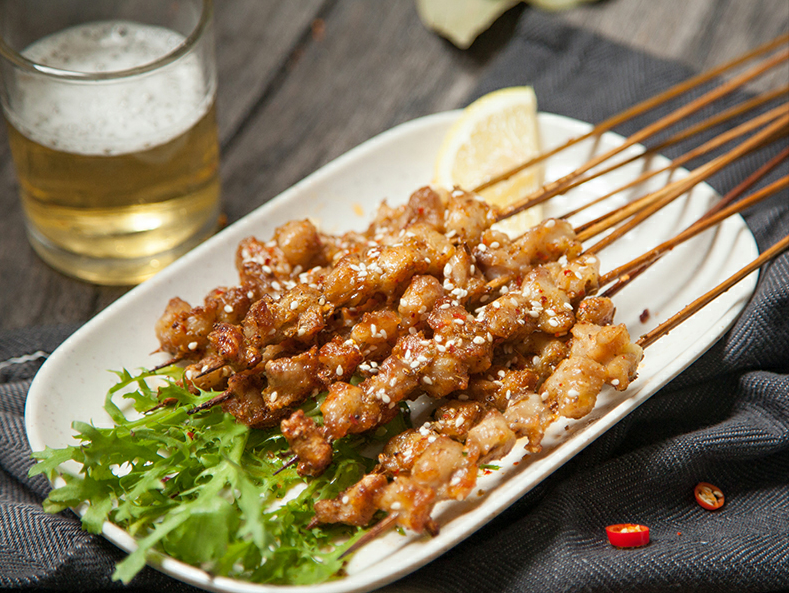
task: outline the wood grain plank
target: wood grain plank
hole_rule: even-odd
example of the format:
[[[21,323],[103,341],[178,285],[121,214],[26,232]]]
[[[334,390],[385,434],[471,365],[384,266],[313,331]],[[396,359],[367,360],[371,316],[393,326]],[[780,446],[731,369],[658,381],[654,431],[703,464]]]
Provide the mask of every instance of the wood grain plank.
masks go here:
[[[467,51],[461,51],[421,26],[412,1],[362,2],[355,0],[222,0],[216,3],[217,58],[220,70],[219,117],[223,151],[224,204],[230,221],[237,219],[335,157],[387,128],[418,116],[464,105],[492,57],[508,42],[524,6],[509,11]],[[789,3],[784,0],[660,0],[608,0],[557,14],[556,19],[593,30],[634,48],[703,69],[730,58],[789,29]],[[0,329],[86,320],[124,293],[124,289],[94,287],[62,276],[41,263],[27,243],[4,129],[0,129],[0,302]]]
[[[341,2],[326,16],[324,37],[306,44],[289,77],[245,129],[235,144],[226,152],[222,173],[225,180],[225,201],[229,219],[236,220],[324,164],[367,139],[401,122],[429,113],[461,105],[479,77],[486,59],[476,59],[485,49],[472,53],[461,52],[423,27],[411,2],[398,1],[385,3]],[[483,41],[479,48],[493,47],[494,43]],[[488,48],[489,56],[496,50]]]
[[[296,2],[283,2],[279,0],[222,0],[216,3],[215,18],[216,53],[219,76],[218,99],[218,119],[221,141],[225,140],[234,134],[280,70],[290,57],[301,37],[308,31],[313,20],[318,17],[326,0],[300,0]]]
[[[274,0],[223,0],[216,5],[215,24],[217,62],[220,73],[218,101],[219,107],[220,137],[231,137],[293,52],[294,46],[303,35],[324,4],[324,0],[301,0],[297,3]],[[4,127],[0,131],[0,213],[0,281],[4,288],[0,290],[0,329],[86,321],[126,292],[124,288],[96,287],[64,276],[48,267],[36,256],[25,237],[23,218]]]
[[[698,71],[702,71],[732,59],[761,44],[789,31],[789,3],[785,0],[750,0],[746,2],[735,0],[660,0],[610,0],[582,6],[556,15],[565,22],[597,32],[610,39],[657,56],[683,63]],[[782,69],[762,78],[749,86],[751,90],[762,90],[786,82],[788,69]]]

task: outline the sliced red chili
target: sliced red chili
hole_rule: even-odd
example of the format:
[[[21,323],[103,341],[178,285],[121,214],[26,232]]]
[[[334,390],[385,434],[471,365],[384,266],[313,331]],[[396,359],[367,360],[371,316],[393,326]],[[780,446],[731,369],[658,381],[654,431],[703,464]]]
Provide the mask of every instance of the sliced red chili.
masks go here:
[[[649,544],[649,528],[642,525],[625,523],[607,526],[606,531],[609,541],[614,546],[623,548],[638,547]]]
[[[694,493],[697,503],[703,508],[707,510],[715,510],[720,508],[723,506],[725,499],[721,490],[713,485],[705,482],[701,482],[694,488]]]

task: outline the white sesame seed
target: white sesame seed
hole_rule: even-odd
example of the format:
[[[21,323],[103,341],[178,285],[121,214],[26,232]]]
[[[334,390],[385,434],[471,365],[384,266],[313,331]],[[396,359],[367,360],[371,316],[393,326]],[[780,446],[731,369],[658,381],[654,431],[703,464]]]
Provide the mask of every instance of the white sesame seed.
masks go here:
[[[449,309],[451,305],[447,303],[443,303],[439,308],[443,310]]]
[[[427,376],[423,376],[422,379],[423,382],[428,385],[432,385],[433,383],[433,382],[431,378]]]
[[[274,402],[278,399],[278,393],[279,392],[275,391],[270,394],[270,399],[273,403]]]
[[[254,293],[252,291],[248,291],[247,294],[247,298],[249,299],[253,299],[254,297]]]
[[[391,399],[386,393],[383,393],[381,396],[382,401],[387,404],[390,403]]]
[[[485,252],[487,250],[487,246],[483,243],[480,243],[478,246],[478,250],[481,252]]]
[[[224,306],[224,311],[229,314],[233,312],[233,308],[230,304]]]
[[[580,395],[580,392],[575,389],[572,388],[567,391],[567,395],[570,397],[576,398],[577,397]]]
[[[485,343],[486,342],[485,338],[484,338],[480,336],[476,336],[475,338],[474,336],[473,342],[474,344],[481,345]]]
[[[497,249],[500,247],[500,243],[497,241],[495,241],[490,244],[490,248],[493,249]]]
[[[193,371],[190,369],[185,372],[185,376],[187,380],[192,380],[192,379],[194,375]]]
[[[298,302],[296,301],[292,301],[290,304],[290,309],[293,310],[297,309],[298,307]]]
[[[555,220],[553,219],[549,219],[545,222],[544,226],[547,228],[553,228],[555,225]]]
[[[458,416],[454,423],[456,428],[460,428],[462,425],[464,421],[464,419],[462,416]]]
[[[614,379],[610,382],[612,386],[618,386],[620,383],[621,382],[617,379]]]
[[[342,498],[342,504],[348,504],[350,501],[349,496],[345,495]]]
[[[188,349],[193,351],[197,349],[198,345],[198,343],[197,341],[193,341],[188,344]]]
[[[402,505],[401,504],[399,501],[395,501],[390,505],[390,509],[394,511],[396,511],[400,510]]]
[[[454,323],[458,324],[459,325],[464,325],[465,323],[466,322],[462,319],[454,319]]]
[[[344,371],[343,367],[340,365],[338,365],[335,372],[337,376],[342,376]]]

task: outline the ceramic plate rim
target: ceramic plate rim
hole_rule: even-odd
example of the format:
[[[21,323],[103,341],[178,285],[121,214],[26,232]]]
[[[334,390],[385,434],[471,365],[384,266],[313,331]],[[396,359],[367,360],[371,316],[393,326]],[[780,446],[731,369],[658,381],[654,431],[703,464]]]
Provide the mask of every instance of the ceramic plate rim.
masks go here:
[[[404,142],[412,136],[429,133],[434,128],[446,127],[459,116],[460,110],[430,115],[407,122],[380,134],[332,161],[221,232],[176,262],[152,279],[132,290],[102,311],[70,337],[50,356],[34,379],[26,402],[25,425],[32,450],[41,450],[47,444],[41,417],[47,389],[51,387],[58,371],[106,323],[116,318],[132,306],[166,289],[172,280],[189,271],[205,256],[250,233],[250,228],[258,224],[270,211],[285,207],[303,192],[372,152]],[[485,521],[456,534],[440,545],[425,545],[425,553],[389,571],[374,570],[375,564],[361,572],[339,580],[312,586],[285,586],[263,585],[221,577],[212,577],[204,571],[159,554],[150,563],[172,577],[213,591],[261,593],[275,591],[322,593],[348,593],[378,587],[410,573],[436,557],[481,527]],[[732,290],[727,308],[721,312],[718,323],[705,332],[682,353],[691,352],[691,359],[682,358],[663,367],[640,385],[634,392],[601,418],[609,420],[608,425],[599,430],[579,430],[572,446],[561,449],[562,453],[548,465],[552,468],[535,482],[542,480],[629,413],[685,368],[708,348],[732,325],[755,288],[756,278],[755,273]],[[740,217],[735,217],[726,223],[722,232],[734,234],[738,241],[745,241],[745,256],[752,259],[758,251],[753,237]],[[512,485],[497,501],[481,504],[476,508],[485,508],[490,519],[506,508],[531,488],[533,483],[526,491]],[[127,551],[135,549],[134,539],[119,527],[106,522],[103,533],[108,539]],[[563,125],[576,129],[580,133],[590,129],[590,125],[564,116],[540,113],[540,126]],[[621,142],[622,137],[609,132],[604,137],[606,141]],[[207,280],[204,293],[216,285]],[[602,426],[598,420],[591,427]]]

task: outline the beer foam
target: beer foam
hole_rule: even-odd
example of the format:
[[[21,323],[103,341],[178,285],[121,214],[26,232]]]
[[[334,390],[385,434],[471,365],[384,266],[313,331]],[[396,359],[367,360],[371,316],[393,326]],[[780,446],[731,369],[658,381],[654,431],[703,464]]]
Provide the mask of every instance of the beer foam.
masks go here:
[[[37,74],[21,73],[18,79],[18,100],[5,113],[12,124],[23,134],[38,143],[57,150],[88,155],[116,155],[146,150],[165,143],[184,133],[205,114],[213,102],[215,80],[205,80],[200,62],[195,55],[185,55],[167,65],[150,72],[116,80],[81,81],[57,80]],[[28,46],[22,53],[26,58],[51,67],[84,73],[115,72],[148,64],[168,54],[185,40],[184,36],[169,29],[126,21],[104,21],[75,26],[43,38]]]

